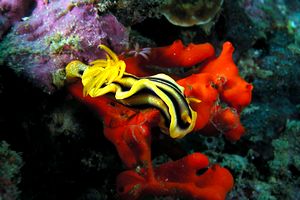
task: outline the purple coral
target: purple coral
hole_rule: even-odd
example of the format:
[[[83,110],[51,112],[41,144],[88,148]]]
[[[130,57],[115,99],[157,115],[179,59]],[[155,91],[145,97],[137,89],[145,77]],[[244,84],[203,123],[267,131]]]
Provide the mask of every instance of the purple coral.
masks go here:
[[[33,2],[33,0],[0,0],[0,39],[1,39],[3,35],[13,24],[21,19],[26,13],[26,12],[29,8],[30,4],[34,3]]]
[[[80,3],[80,1],[64,0],[54,0],[50,2],[37,0],[37,5],[30,16],[25,20],[16,24],[11,31],[0,44],[0,63],[5,64],[29,78],[47,92],[52,92],[55,88],[53,84],[52,76],[57,70],[62,68],[72,60],[77,59],[87,62],[105,56],[98,48],[99,43],[107,45],[117,52],[121,52],[128,42],[128,34],[125,28],[113,15],[109,14],[103,16],[99,16],[96,8],[93,3]]]

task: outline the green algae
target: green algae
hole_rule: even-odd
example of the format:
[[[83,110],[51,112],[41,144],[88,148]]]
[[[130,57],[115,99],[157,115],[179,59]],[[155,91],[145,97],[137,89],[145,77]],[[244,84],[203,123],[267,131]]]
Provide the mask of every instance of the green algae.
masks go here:
[[[79,51],[81,48],[80,42],[81,40],[79,36],[77,35],[64,36],[63,33],[59,32],[56,32],[51,36],[46,39],[46,44],[49,45],[50,53],[55,54],[60,54],[66,48],[73,50]]]

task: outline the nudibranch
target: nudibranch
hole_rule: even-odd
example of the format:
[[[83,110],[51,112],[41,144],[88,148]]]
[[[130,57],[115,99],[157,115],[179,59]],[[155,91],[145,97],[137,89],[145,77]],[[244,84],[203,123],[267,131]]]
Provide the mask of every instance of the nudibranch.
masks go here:
[[[114,52],[104,45],[100,45],[98,46],[106,52],[106,59],[95,60],[88,65],[76,60],[70,62],[66,67],[66,77],[69,78],[77,77],[81,79],[83,86],[83,95],[89,95],[92,97],[96,97],[110,93],[113,93],[116,101],[128,106],[138,106],[142,107],[149,106],[158,108],[161,112],[162,118],[160,125],[161,131],[168,134],[173,138],[180,138],[191,132],[194,129],[197,116],[197,113],[190,107],[189,102],[192,101],[201,101],[196,99],[189,99],[184,96],[184,88],[176,83],[172,78],[165,74],[158,74],[153,76],[143,77],[138,77],[132,74],[125,72],[126,68],[126,65],[124,61],[119,59],[117,55]]]

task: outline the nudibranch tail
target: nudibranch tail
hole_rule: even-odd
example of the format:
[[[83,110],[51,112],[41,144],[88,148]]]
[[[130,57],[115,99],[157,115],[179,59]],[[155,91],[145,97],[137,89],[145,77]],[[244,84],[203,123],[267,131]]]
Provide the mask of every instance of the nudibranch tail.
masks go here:
[[[106,59],[102,59],[96,60],[87,65],[79,61],[73,61],[68,64],[66,68],[67,77],[78,77],[82,79],[83,89],[83,94],[95,97],[110,93],[114,93],[117,101],[129,106],[150,106],[158,108],[161,112],[164,120],[160,123],[160,127],[163,132],[168,132],[172,138],[180,138],[191,132],[194,128],[197,116],[196,112],[192,110],[189,104],[190,101],[200,101],[195,99],[188,100],[184,95],[184,88],[177,84],[172,78],[165,74],[158,74],[154,76],[146,77],[137,77],[131,74],[125,73],[126,66],[125,62],[119,59],[117,55],[114,52],[104,45],[100,45],[98,46],[106,52]]]

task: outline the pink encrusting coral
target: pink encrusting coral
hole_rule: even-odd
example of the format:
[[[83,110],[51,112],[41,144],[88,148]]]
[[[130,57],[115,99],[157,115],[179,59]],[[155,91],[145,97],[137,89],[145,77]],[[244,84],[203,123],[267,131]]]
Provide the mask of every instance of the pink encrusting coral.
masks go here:
[[[109,14],[102,16],[99,15],[95,6],[92,2],[81,3],[81,1],[63,0],[58,0],[48,1],[36,0],[37,4],[31,15],[22,21],[20,21],[13,26],[11,32],[6,35],[0,45],[0,64],[5,64],[20,74],[24,75],[36,83],[37,87],[42,87],[46,92],[50,92],[54,91],[55,79],[60,77],[53,77],[57,70],[62,68],[70,61],[76,59],[84,60],[88,62],[105,55],[98,48],[98,44],[109,44],[113,50],[120,53],[125,47],[128,41],[128,33],[125,28],[113,15]],[[17,7],[23,5],[19,1]]]
[[[34,0],[0,0],[0,39],[2,39],[3,34],[5,34],[8,29],[11,28],[12,25],[17,22],[23,17],[26,15],[30,8],[30,5],[33,4]]]

